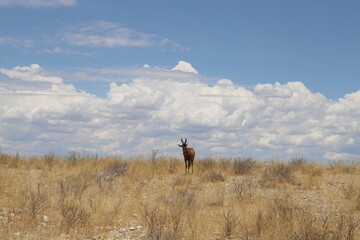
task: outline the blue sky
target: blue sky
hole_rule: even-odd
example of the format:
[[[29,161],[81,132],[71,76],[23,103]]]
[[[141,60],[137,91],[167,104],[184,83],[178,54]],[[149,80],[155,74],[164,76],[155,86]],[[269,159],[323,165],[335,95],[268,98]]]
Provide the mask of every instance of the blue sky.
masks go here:
[[[14,140],[8,132],[3,132],[1,149],[8,151],[21,151],[13,145],[20,143],[30,146],[25,152],[44,152],[48,150],[63,153],[71,149],[96,149],[105,153],[130,154],[122,149],[119,141],[111,147],[104,147],[112,138],[103,133],[86,143],[82,140],[63,146],[40,149],[40,142],[67,138],[71,130],[67,128],[55,131],[57,124],[77,124],[81,122],[97,121],[98,126],[105,119],[102,114],[97,120],[69,111],[69,106],[62,105],[56,113],[47,106],[26,105],[20,101],[14,104],[7,97],[23,98],[23,92],[34,97],[25,101],[39,102],[39,91],[55,104],[63,101],[49,97],[56,92],[65,98],[78,94],[75,103],[96,101],[89,105],[78,105],[79,112],[83,107],[91,112],[96,106],[102,109],[114,104],[111,109],[106,109],[106,119],[119,118],[122,125],[127,125],[130,129],[122,133],[132,151],[146,152],[155,147],[158,138],[175,139],[187,134],[194,137],[194,142],[199,144],[207,138],[213,142],[201,151],[203,155],[228,153],[267,156],[282,156],[301,155],[323,158],[358,156],[356,145],[360,142],[356,134],[359,130],[357,110],[360,106],[357,97],[360,86],[360,1],[354,1],[187,1],[145,1],[129,0],[114,1],[48,0],[0,0],[0,85],[2,101],[10,104],[2,109],[2,131],[10,125],[16,128],[15,120],[27,127],[23,132],[32,132]],[[175,126],[176,120],[167,118],[170,113],[183,106],[180,99],[185,90],[200,87],[199,96],[213,96],[215,89],[222,87],[216,94],[214,105],[207,105],[198,100],[183,103],[196,106],[193,110],[204,114],[188,116],[185,111],[181,116],[187,116]],[[224,146],[222,135],[233,134],[235,139],[242,134],[253,134],[253,143],[247,143],[248,139],[240,139],[237,144],[231,142]],[[274,129],[267,132],[249,126],[249,119],[255,121],[265,111],[274,113],[261,123],[264,129]],[[288,126],[299,126],[293,122],[289,125],[290,119],[299,119],[305,115],[310,126],[300,132]],[[333,132],[329,130],[341,118],[339,110],[352,112],[342,128]],[[160,90],[170,79],[180,90],[171,94],[180,96],[171,100],[168,89]],[[292,101],[297,95],[309,100],[309,105],[299,107],[300,101]],[[164,108],[147,104],[158,101],[175,103]],[[90,124],[78,126],[84,136],[94,126]],[[311,140],[324,142],[317,147],[306,147],[304,143]],[[305,139],[290,142],[279,140],[301,135]],[[166,125],[170,130],[150,131],[146,124],[155,128]],[[202,109],[221,105],[215,115]],[[281,124],[273,120],[276,114],[287,117]],[[32,121],[41,115],[49,119],[46,123]],[[245,129],[240,129],[231,123],[228,116],[235,118],[237,123]],[[129,119],[136,122],[139,132],[129,131],[136,126],[128,123]],[[348,143],[334,150],[333,144],[344,141]],[[235,96],[239,98],[236,104],[224,100]],[[107,122],[109,128],[103,127],[103,131],[111,131],[115,123]],[[273,98],[285,99],[290,96],[282,105]],[[169,146],[163,148],[165,152],[176,152]],[[183,71],[170,70],[177,64]],[[281,109],[288,101],[295,104]],[[89,93],[92,100],[82,98]],[[326,121],[326,129],[318,130]],[[240,144],[249,146],[236,150]],[[238,103],[245,99],[246,107]],[[258,144],[262,138],[267,139],[263,144]],[[198,122],[198,118],[210,120]],[[38,130],[30,130],[34,124]],[[180,84],[190,84],[189,88]],[[297,116],[287,116],[292,112]],[[319,108],[324,112],[318,115]],[[148,143],[142,142],[142,136]],[[142,68],[147,63],[150,67]],[[317,104],[318,109],[312,109]]]
[[[2,38],[11,38],[18,41],[27,40],[31,41],[32,46],[25,47],[20,43],[0,44],[1,53],[0,64],[5,67],[30,64],[35,62],[46,68],[63,69],[69,67],[95,67],[140,66],[147,64],[158,66],[172,66],[182,59],[190,62],[204,75],[231,79],[236,83],[250,86],[259,83],[301,81],[314,92],[319,92],[332,99],[340,98],[345,94],[360,89],[360,45],[359,13],[360,5],[358,1],[242,1],[105,1],[66,1],[74,4],[59,4],[51,7],[41,6],[22,6],[21,1],[17,4],[6,4],[7,1],[0,1],[0,33]],[[71,28],[75,29],[93,24],[100,21],[117,24],[140,33],[148,35],[152,44],[145,46],[106,46],[102,44],[95,46],[87,44],[77,45],[58,38]],[[42,52],[61,47],[62,53]],[[165,39],[169,42],[160,44]],[[90,58],[87,54],[95,55]]]

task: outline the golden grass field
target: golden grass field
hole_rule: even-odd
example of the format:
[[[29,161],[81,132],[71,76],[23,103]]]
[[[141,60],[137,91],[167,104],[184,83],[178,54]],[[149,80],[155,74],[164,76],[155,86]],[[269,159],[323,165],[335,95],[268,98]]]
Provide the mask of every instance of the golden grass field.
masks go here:
[[[354,163],[336,162],[328,164],[313,163],[300,158],[287,161],[258,161],[248,158],[210,158],[195,160],[193,174],[185,174],[184,160],[168,157],[158,157],[155,151],[150,158],[138,157],[129,158],[88,156],[72,152],[66,157],[60,157],[50,153],[43,156],[24,157],[4,153],[0,153],[0,239],[126,239],[285,239],[360,239],[360,166]]]

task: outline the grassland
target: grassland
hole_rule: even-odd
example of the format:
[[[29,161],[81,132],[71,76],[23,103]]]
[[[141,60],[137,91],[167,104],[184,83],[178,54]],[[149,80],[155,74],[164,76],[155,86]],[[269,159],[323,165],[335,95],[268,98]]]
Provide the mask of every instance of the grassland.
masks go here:
[[[185,174],[183,160],[169,157],[158,157],[155,152],[150,158],[131,158],[87,156],[72,152],[67,157],[60,157],[50,153],[43,156],[22,157],[17,154],[0,153],[0,239],[164,239],[340,239],[360,239],[360,166],[354,163],[334,162],[330,164],[313,163],[300,158],[285,162],[277,161],[260,162],[249,158],[220,159],[209,158],[195,161],[193,174]]]

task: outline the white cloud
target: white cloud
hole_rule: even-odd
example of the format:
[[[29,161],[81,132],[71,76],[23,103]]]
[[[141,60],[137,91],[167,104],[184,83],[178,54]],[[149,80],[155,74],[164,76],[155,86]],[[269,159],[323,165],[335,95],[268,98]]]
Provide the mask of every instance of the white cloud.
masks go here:
[[[37,64],[33,64],[29,66],[20,67],[16,67],[13,69],[8,69],[0,68],[0,73],[7,75],[9,78],[13,79],[17,79],[25,81],[38,82],[44,82],[57,84],[61,84],[63,81],[62,79],[58,77],[48,76],[45,74],[43,69]]]
[[[71,25],[63,28],[62,30],[58,32],[56,41],[61,40],[61,41],[74,46],[97,47],[157,47],[163,51],[188,51],[193,48],[184,46],[165,37],[160,36],[157,34],[147,33],[126,27],[119,23],[99,20],[87,23]]]
[[[193,68],[193,66],[189,63],[185,61],[179,61],[177,65],[170,70],[177,71],[187,72],[191,73],[198,74],[197,70]]]
[[[318,93],[312,93],[300,82],[265,84],[259,84],[252,90],[237,86],[231,80],[222,79],[210,86],[202,80],[200,74],[188,73],[150,67],[132,70],[142,73],[126,83],[112,82],[106,99],[78,91],[71,85],[65,84],[62,78],[52,76],[39,66],[34,65],[9,69],[0,68],[0,72],[8,77],[7,85],[0,81],[0,136],[2,136],[1,149],[25,152],[40,152],[57,151],[63,153],[70,149],[90,149],[106,154],[146,154],[155,148],[169,154],[181,154],[176,143],[182,137],[187,137],[191,146],[196,148],[199,157],[212,154],[223,155],[267,157],[305,156],[330,159],[347,158],[358,159],[360,155],[359,147],[360,139],[360,91],[347,95],[335,102]],[[115,69],[95,70],[99,76],[108,74]],[[184,74],[185,80],[170,74]]]
[[[55,47],[51,48],[46,48],[38,52],[41,54],[56,54],[73,55],[79,55],[89,57],[93,57],[96,55],[93,53],[85,52],[81,52],[66,48],[66,49],[59,47]]]
[[[47,7],[66,6],[73,6],[77,4],[76,0],[0,0],[0,6],[16,6],[29,7],[40,8]]]
[[[24,47],[29,48],[34,46],[34,42],[32,40],[26,39],[20,39],[9,37],[1,37],[0,35],[0,45],[7,45],[16,46],[20,46]]]
[[[113,82],[120,81],[125,82],[129,80],[129,79],[138,78],[157,79],[183,81],[181,82],[199,80],[210,83],[213,79],[194,73],[198,71],[191,66],[192,69],[184,71],[169,69],[162,67],[152,67],[145,63],[143,67],[128,67],[106,68],[98,69],[82,68],[70,69],[66,72],[61,73],[69,78],[74,79],[85,81],[102,81]]]
[[[124,46],[141,47],[152,46],[158,44],[161,40],[154,34],[148,34],[128,28],[127,28],[120,24],[111,22],[103,21],[97,21],[87,24],[75,25],[68,27],[61,33],[62,39],[72,45],[81,46],[104,47],[113,47]]]

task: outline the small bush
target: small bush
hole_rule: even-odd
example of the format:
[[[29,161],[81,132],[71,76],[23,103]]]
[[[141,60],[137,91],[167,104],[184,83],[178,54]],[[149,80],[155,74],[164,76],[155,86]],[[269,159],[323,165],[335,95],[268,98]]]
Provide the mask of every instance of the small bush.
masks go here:
[[[331,212],[329,213],[320,213],[316,216],[307,211],[303,209],[299,212],[299,230],[295,231],[290,239],[298,240],[303,239],[340,239],[353,240],[357,239],[356,234],[359,225],[359,221],[355,217],[351,215],[345,214],[341,212],[335,214]]]
[[[356,173],[357,167],[358,164],[354,162],[344,161],[334,161],[330,163],[330,170],[336,173],[339,173],[352,174]]]
[[[215,160],[211,158],[208,158],[198,161],[200,165],[200,168],[203,170],[201,171],[213,170],[215,168],[216,164]]]
[[[158,156],[160,150],[156,149],[153,149],[150,157],[151,167],[152,172],[154,172],[154,170],[158,167],[159,163],[159,161],[157,157],[157,154]]]
[[[238,221],[238,217],[234,212],[234,210],[228,210],[223,213],[223,226],[222,224],[223,231],[223,235],[224,239],[226,239],[230,238],[236,233],[236,229],[239,223]]]
[[[8,162],[11,157],[10,155],[2,152],[0,152],[0,164],[7,164]]]
[[[211,182],[216,182],[225,181],[225,179],[224,175],[220,172],[213,172],[209,174],[208,177]]]
[[[218,162],[219,164],[219,168],[224,171],[231,169],[232,167],[233,162],[231,158],[220,158]]]
[[[126,161],[124,162],[118,161],[114,161],[105,167],[104,170],[100,171],[97,175],[97,177],[96,181],[100,189],[101,188],[102,188],[104,184],[104,182],[108,182],[110,188],[112,184],[115,179],[116,178],[125,174],[128,170],[128,165]]]
[[[35,219],[38,214],[39,214],[47,207],[48,203],[49,195],[45,188],[43,184],[38,184],[36,190],[31,189],[30,187],[26,187],[26,188],[21,194],[21,207],[24,212],[33,219]]]
[[[49,169],[50,170],[51,170],[54,164],[55,160],[55,154],[52,152],[49,153],[44,155],[44,159]]]
[[[352,184],[345,185],[343,184],[341,188],[341,191],[346,199],[351,199],[357,196],[358,194],[358,192],[355,186]]]
[[[250,180],[251,181],[241,182],[235,182],[233,185],[233,193],[236,199],[240,201],[244,200],[248,198],[252,198],[255,194],[257,189],[257,184],[254,182]]]
[[[170,174],[174,174],[176,170],[177,165],[179,164],[179,160],[175,158],[170,158],[169,161],[168,173]]]
[[[69,154],[68,158],[67,158],[70,165],[74,166],[75,165],[79,162],[80,158],[80,153],[78,153],[75,151],[70,151]]]
[[[78,227],[83,227],[88,223],[90,218],[90,214],[86,212],[86,211],[82,205],[74,201],[71,201],[67,202],[63,202],[60,206],[60,213],[63,218],[62,222],[62,226],[64,227],[66,232],[69,232],[71,228],[72,229]]]
[[[235,175],[243,175],[251,173],[251,172],[255,165],[255,161],[253,159],[249,158],[238,158],[233,161],[233,167]]]
[[[12,168],[17,168],[19,167],[20,159],[20,154],[18,153],[17,152],[15,156],[11,156],[9,160],[10,160],[10,165],[8,165]]]
[[[61,199],[74,198],[78,200],[82,199],[83,195],[86,190],[91,184],[91,181],[90,176],[84,173],[77,176],[69,177],[65,180],[62,180],[58,181],[58,186],[59,198]]]
[[[147,205],[141,205],[143,206],[143,210],[142,212],[143,218],[147,226],[146,238],[150,240],[155,239],[163,239],[165,234],[166,218],[159,212],[158,207],[150,207]]]
[[[261,182],[262,186],[272,187],[273,186],[278,182],[283,183],[294,183],[294,178],[293,171],[294,173],[294,168],[289,165],[279,162],[271,162],[269,166],[267,166],[264,172],[261,177]]]
[[[306,165],[308,164],[308,162],[305,158],[299,157],[294,157],[296,158],[292,158],[289,164],[291,166],[296,170],[298,170],[302,168]]]
[[[357,211],[360,211],[360,193],[357,197],[356,204],[355,203],[356,207],[355,205]]]

